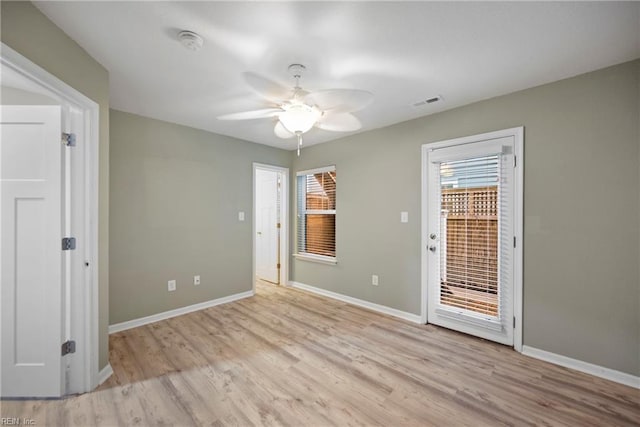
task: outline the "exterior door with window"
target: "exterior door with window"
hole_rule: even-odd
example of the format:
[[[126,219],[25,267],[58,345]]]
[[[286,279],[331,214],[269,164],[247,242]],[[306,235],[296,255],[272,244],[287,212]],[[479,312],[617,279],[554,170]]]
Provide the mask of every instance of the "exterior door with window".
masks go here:
[[[438,146],[428,149],[426,158],[428,207],[427,212],[428,322],[508,345],[514,345],[515,241],[516,190],[515,185],[515,136],[500,137],[457,144]]]

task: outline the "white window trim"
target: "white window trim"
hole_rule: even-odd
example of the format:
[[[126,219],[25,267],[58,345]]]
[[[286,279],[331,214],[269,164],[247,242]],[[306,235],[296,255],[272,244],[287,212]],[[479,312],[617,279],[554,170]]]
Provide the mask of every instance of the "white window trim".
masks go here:
[[[336,210],[332,210],[328,209],[329,210],[308,209],[307,211],[306,209],[306,214],[311,215],[327,214],[331,214],[335,215],[336,214]]]
[[[292,255],[298,260],[314,262],[333,265],[337,264],[337,258],[333,257],[318,255],[307,253],[296,253]]]
[[[330,166],[312,169],[309,170],[299,171],[295,174],[298,176],[302,176],[305,175],[322,173],[327,172],[333,172],[337,171],[335,165],[330,165]]]
[[[330,265],[336,265],[338,262],[337,257],[333,257],[313,254],[304,252],[298,252],[298,240],[297,220],[295,234],[296,238],[295,243],[296,252],[292,254],[294,258],[298,260]],[[327,172],[336,172],[336,165],[331,165],[329,166],[323,167],[300,171],[296,172],[296,177]],[[305,214],[323,214],[327,213],[336,215],[336,210],[307,210]],[[296,198],[295,204],[296,210],[296,217],[300,214],[298,211],[298,205],[297,194],[298,196],[297,179],[296,182],[296,192],[295,190]]]

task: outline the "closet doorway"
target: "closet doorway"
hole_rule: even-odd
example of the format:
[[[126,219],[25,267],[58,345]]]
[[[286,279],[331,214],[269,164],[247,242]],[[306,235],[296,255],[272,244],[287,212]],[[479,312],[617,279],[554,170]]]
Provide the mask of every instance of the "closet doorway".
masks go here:
[[[288,197],[288,169],[270,165],[254,164],[254,232],[253,236],[254,248],[254,280],[260,280],[280,285],[286,284],[287,258],[287,253]]]

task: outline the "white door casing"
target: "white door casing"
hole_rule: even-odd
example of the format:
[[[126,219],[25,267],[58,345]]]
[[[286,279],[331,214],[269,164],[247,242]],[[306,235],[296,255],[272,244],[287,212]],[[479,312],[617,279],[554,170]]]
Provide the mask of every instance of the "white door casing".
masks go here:
[[[61,110],[59,106],[2,106],[0,110],[1,128],[0,157],[1,194],[2,304],[2,397],[59,397],[63,392],[63,374],[60,348],[63,341],[63,259],[61,247],[63,217],[62,190],[62,177]]]
[[[264,171],[275,173],[280,180],[279,195],[278,217],[280,224],[278,231],[280,239],[278,251],[278,257],[280,264],[279,275],[276,282],[283,286],[289,286],[288,278],[289,236],[288,230],[289,222],[289,168],[255,162],[253,164],[253,207],[252,212],[253,238],[252,253],[253,257],[252,270],[253,285],[252,289],[255,294],[256,288],[256,279],[259,277],[258,272],[258,232],[261,227],[258,209],[260,203],[259,198],[258,178],[261,172]]]
[[[256,235],[256,274],[258,278],[274,283],[279,283],[279,273],[278,269],[279,259],[280,235],[280,228],[278,227],[279,190],[280,173],[275,171],[257,169],[256,174]]]
[[[62,107],[62,131],[76,134],[76,147],[64,147],[61,143],[60,132],[56,135],[57,145],[63,152],[61,171],[65,179],[62,194],[67,196],[61,200],[68,217],[64,221],[60,218],[59,227],[63,226],[63,235],[76,237],[76,250],[62,253],[62,297],[58,300],[63,317],[62,334],[56,346],[55,354],[60,355],[62,342],[69,338],[76,342],[76,352],[62,357],[61,388],[63,394],[88,392],[110,376],[111,368],[108,362],[100,371],[98,348],[99,327],[98,314],[99,298],[98,261],[98,182],[99,108],[98,104],[1,42],[0,66],[3,79],[11,82],[13,86],[22,90],[46,96]],[[57,238],[56,247],[61,251],[61,241]],[[51,305],[57,301],[46,301]]]
[[[521,351],[522,339],[521,329],[522,303],[522,167],[522,156],[523,128],[516,128],[423,145],[423,264],[422,283],[423,297],[423,319],[428,322],[502,343]],[[460,270],[452,270],[454,277],[447,277],[449,260],[446,239],[459,237],[455,228],[447,232],[450,215],[447,209],[441,210],[444,190],[457,180],[446,177],[452,172],[449,168],[457,164],[460,171],[482,158],[483,165],[490,165],[498,175],[497,230],[497,272],[498,294],[484,300],[498,303],[497,313],[483,312],[479,309],[460,308],[457,290],[463,289],[452,286]],[[471,223],[465,223],[465,236],[469,232],[468,238],[476,239],[478,235]],[[479,274],[465,260],[464,274]],[[466,298],[466,292],[473,293],[478,289],[472,285],[462,295]],[[459,251],[459,242],[452,242],[451,249]],[[454,269],[462,265],[455,261]],[[464,193],[474,192],[465,188]],[[451,260],[455,259],[456,254],[452,253]],[[454,199],[457,195],[449,193]]]

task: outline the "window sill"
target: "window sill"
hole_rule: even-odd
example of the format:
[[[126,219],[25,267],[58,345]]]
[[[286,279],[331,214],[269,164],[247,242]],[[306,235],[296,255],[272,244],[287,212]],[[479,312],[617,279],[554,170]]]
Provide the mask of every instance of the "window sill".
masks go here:
[[[313,262],[324,264],[333,265],[337,265],[337,259],[332,257],[322,256],[318,255],[302,254],[292,254],[298,260]]]

